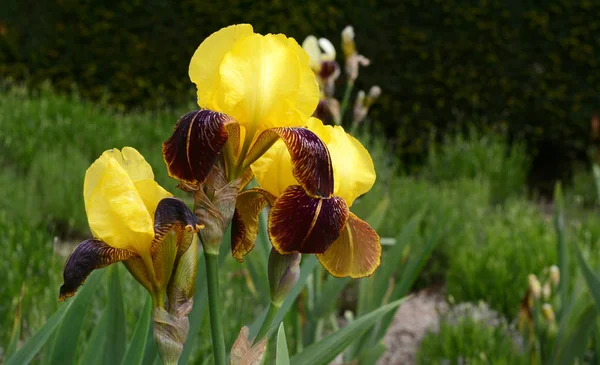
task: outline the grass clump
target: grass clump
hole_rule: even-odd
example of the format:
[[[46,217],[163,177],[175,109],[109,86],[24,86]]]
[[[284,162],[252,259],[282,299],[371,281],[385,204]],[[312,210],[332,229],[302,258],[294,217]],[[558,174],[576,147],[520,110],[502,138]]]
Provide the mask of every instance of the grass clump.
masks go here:
[[[438,330],[427,333],[423,339],[417,355],[417,364],[424,365],[466,364],[477,365],[491,364],[510,365],[524,365],[529,364],[527,355],[523,353],[519,339],[512,328],[501,317],[491,316],[485,306],[477,306],[469,305],[470,310],[462,315],[456,316],[452,313],[442,319]]]

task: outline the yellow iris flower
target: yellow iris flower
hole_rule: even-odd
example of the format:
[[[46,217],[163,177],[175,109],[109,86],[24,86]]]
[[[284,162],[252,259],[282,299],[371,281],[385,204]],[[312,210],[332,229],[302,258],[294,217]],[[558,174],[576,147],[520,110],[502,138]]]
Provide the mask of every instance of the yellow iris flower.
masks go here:
[[[262,132],[271,128],[302,126],[314,111],[319,99],[319,89],[315,78],[309,66],[309,57],[294,39],[281,34],[271,34],[263,35],[254,33],[251,25],[247,24],[228,26],[212,34],[198,47],[191,60],[189,68],[190,80],[197,85],[198,104],[201,108],[225,114],[229,122],[234,122],[236,131],[230,130],[229,149],[236,152],[229,155],[228,165],[238,175],[253,162],[246,159],[251,147],[264,151],[265,146],[257,142]]]
[[[154,253],[167,239],[172,231],[176,234],[176,244],[181,255],[192,242],[195,233],[200,228],[195,217],[183,202],[175,198],[154,181],[154,175],[150,166],[138,151],[130,147],[124,147],[121,151],[117,149],[107,150],[89,167],[85,175],[83,196],[90,229],[94,237],[81,243],[68,258],[64,272],[64,283],[60,290],[60,301],[72,296],[92,270],[103,267],[122,260],[135,277],[154,294],[160,295],[157,291],[164,290],[171,274],[172,262],[168,265],[156,262],[162,258]],[[159,266],[163,271],[155,270]]]
[[[222,175],[227,181],[239,184],[240,192],[255,174],[264,189],[251,189],[234,196],[236,209],[233,219],[233,254],[239,260],[252,249],[256,235],[258,214],[266,204],[272,205],[269,232],[274,246],[280,253],[295,252],[318,254],[321,261],[335,276],[368,276],[378,264],[380,249],[378,236],[370,227],[350,213],[348,208],[357,196],[367,191],[374,181],[374,170],[367,151],[342,130],[327,128],[310,119],[319,102],[319,85],[309,63],[309,57],[294,39],[281,35],[262,35],[254,33],[250,25],[242,24],[221,29],[207,38],[192,56],[189,72],[190,78],[197,86],[198,103],[202,109],[182,116],[176,124],[174,133],[163,145],[163,153],[170,176],[179,179],[181,188],[202,193],[205,185],[217,192],[211,172],[218,161],[225,163]],[[356,259],[337,265],[330,262],[328,253],[334,252],[340,239],[345,239],[344,248],[351,246],[347,255],[368,255],[368,264]],[[273,169],[260,168],[259,161],[272,160]],[[356,241],[369,240],[367,245],[357,245]]]
[[[252,242],[256,236],[258,219],[254,215],[257,210],[247,209],[261,202],[271,204],[272,208],[269,217],[269,232],[274,247],[281,253],[299,252],[316,253],[321,263],[332,275],[340,277],[349,276],[356,278],[371,275],[379,265],[381,252],[379,236],[369,225],[349,211],[337,237],[333,243],[322,240],[320,235],[314,235],[314,231],[322,233],[323,219],[340,213],[352,205],[356,198],[370,190],[376,178],[373,162],[368,152],[359,141],[345,132],[342,127],[325,126],[318,118],[311,118],[307,124],[308,129],[316,134],[325,144],[329,152],[333,169],[334,184],[333,193],[329,199],[332,204],[324,202],[316,209],[310,210],[310,200],[297,195],[291,202],[294,206],[295,214],[290,211],[280,212],[282,201],[299,183],[294,173],[292,157],[282,141],[278,141],[259,159],[252,165],[252,169],[261,189],[252,189],[241,194],[245,197],[238,200],[238,211],[233,225],[241,225],[243,229],[234,229],[234,256],[240,260],[252,247]],[[307,225],[309,229],[297,233],[300,239],[292,243],[288,240],[281,240],[282,221],[297,226]],[[338,204],[341,200],[346,204]]]

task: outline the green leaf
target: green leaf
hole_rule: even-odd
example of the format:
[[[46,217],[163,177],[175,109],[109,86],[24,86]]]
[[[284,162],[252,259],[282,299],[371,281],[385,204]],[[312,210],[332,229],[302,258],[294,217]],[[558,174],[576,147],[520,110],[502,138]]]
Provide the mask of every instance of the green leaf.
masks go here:
[[[150,323],[152,322],[152,301],[149,295],[147,296],[144,308],[140,315],[134,331],[133,337],[129,345],[126,353],[121,363],[123,365],[130,365],[142,364],[147,340],[149,336],[148,335],[151,329]]]
[[[366,220],[373,229],[377,231],[381,225],[381,223],[385,221],[386,213],[390,203],[390,199],[387,194],[378,204]]]
[[[108,324],[108,313],[105,311],[99,321],[94,328],[88,342],[86,350],[83,355],[80,363],[88,365],[97,365],[101,364],[103,360],[103,356],[98,352],[105,348],[106,339],[108,336],[107,332]]]
[[[600,311],[600,279],[596,276],[583,257],[579,245],[575,244],[574,248],[576,255],[577,260],[591,294],[596,304],[596,306]]]
[[[427,210],[427,206],[413,215],[397,237],[395,245],[383,254],[381,266],[377,270],[372,280],[375,287],[374,294],[374,303],[378,305],[383,304],[383,300],[388,290],[389,281],[401,265],[404,249],[410,244],[416,233],[418,228],[424,217]],[[434,240],[429,242],[434,245],[437,240]]]
[[[286,337],[283,323],[281,323],[278,330],[277,335],[276,363],[276,365],[290,365],[289,353],[288,350]]]
[[[376,364],[379,359],[385,352],[387,348],[385,344],[380,342],[374,346],[366,350],[361,353],[358,361],[358,365],[369,365]]]
[[[315,269],[319,263],[315,255],[303,255],[303,257],[300,269],[300,277],[297,283],[287,296],[277,314],[271,325],[271,329],[279,325],[288,311],[289,311],[298,296],[303,289],[309,276]],[[269,307],[266,307],[263,312],[253,323],[250,328],[250,338],[254,338],[257,334],[267,314]]]
[[[77,348],[84,319],[94,296],[92,294],[83,296],[71,305],[65,317],[58,329],[54,339],[54,343],[49,360],[49,364],[70,364],[74,363]],[[86,285],[90,284],[86,280]]]
[[[62,305],[34,335],[6,362],[6,365],[24,365],[29,363],[46,343],[49,338],[62,322],[65,318],[70,308],[82,298],[85,298],[93,294],[104,272],[103,269],[92,273],[88,278],[85,283],[79,291],[79,293]],[[74,344],[67,344],[72,346]]]
[[[313,344],[307,347],[300,353],[292,357],[291,362],[292,365],[302,365],[306,364],[317,365],[327,365],[340,353],[344,351],[355,339],[366,331],[371,327],[386,314],[395,310],[405,299],[402,299],[386,305],[355,320],[342,329],[325,337],[320,341]]]
[[[575,314],[572,319],[574,322],[569,325],[569,329],[565,331],[564,335],[559,337],[559,341],[556,345],[555,354],[552,356],[554,365],[568,365],[573,364],[576,358],[582,359],[588,346],[588,338],[595,324],[597,313],[596,305],[592,303],[586,303],[582,310]]]
[[[322,287],[322,295],[319,296],[319,298],[315,304],[312,314],[313,317],[319,318],[323,317],[328,314],[332,310],[336,303],[336,301],[331,298],[337,298],[339,294],[344,288],[351,280],[351,278],[338,278],[331,276],[329,276]]]
[[[125,353],[126,337],[125,318],[122,295],[121,280],[119,271],[120,265],[114,265],[109,268],[110,274],[109,281],[108,300],[109,300],[107,309],[108,313],[108,325],[107,332],[109,335],[106,339],[106,345],[104,353],[105,357],[105,365],[112,365],[120,363]]]
[[[23,283],[22,285],[20,294],[15,312],[13,324],[13,328],[11,332],[11,337],[5,354],[5,358],[10,358],[17,348],[18,343],[20,338],[22,324],[21,323],[21,307],[22,301],[24,294],[24,290],[25,288]]]

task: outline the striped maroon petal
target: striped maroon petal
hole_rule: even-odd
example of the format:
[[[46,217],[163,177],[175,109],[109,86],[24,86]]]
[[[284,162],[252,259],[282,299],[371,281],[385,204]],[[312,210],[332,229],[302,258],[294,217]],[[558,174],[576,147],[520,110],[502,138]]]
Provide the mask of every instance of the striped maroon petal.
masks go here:
[[[331,197],[334,189],[333,170],[330,156],[326,146],[319,138],[316,134],[306,128],[294,127],[288,128],[274,128],[262,132],[247,155],[244,162],[244,166],[248,166],[264,154],[280,137],[285,144],[291,156],[293,168],[293,174],[297,181],[311,196],[327,198]]]
[[[190,184],[203,184],[228,138],[228,132],[226,125],[234,120],[225,114],[208,110],[198,110],[186,114],[178,120],[173,134],[163,145],[163,155],[170,176]]]
[[[320,254],[325,252],[338,237],[348,218],[349,210],[344,200],[335,196],[328,198],[316,198],[308,195],[302,186],[294,185],[288,187],[280,197],[276,200],[271,209],[268,227],[271,241],[276,250],[283,254],[297,252],[311,254]]]
[[[123,261],[135,256],[134,252],[124,249],[113,248],[106,243],[98,239],[89,239],[80,243],[71,254],[68,258],[63,271],[63,284],[60,288],[59,300],[61,302],[74,295],[77,290],[84,282],[89,275],[93,270],[102,268],[116,262]]]

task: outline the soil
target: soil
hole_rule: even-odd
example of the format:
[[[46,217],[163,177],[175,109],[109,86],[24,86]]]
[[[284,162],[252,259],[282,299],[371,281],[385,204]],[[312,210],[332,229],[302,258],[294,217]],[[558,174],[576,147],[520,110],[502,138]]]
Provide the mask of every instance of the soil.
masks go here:
[[[416,364],[416,355],[421,341],[426,332],[430,330],[436,330],[439,326],[439,321],[440,313],[446,312],[448,308],[443,291],[439,289],[425,289],[413,295],[409,298],[399,308],[395,316],[394,320],[387,333],[384,340],[387,346],[387,350],[376,365],[411,365]]]

